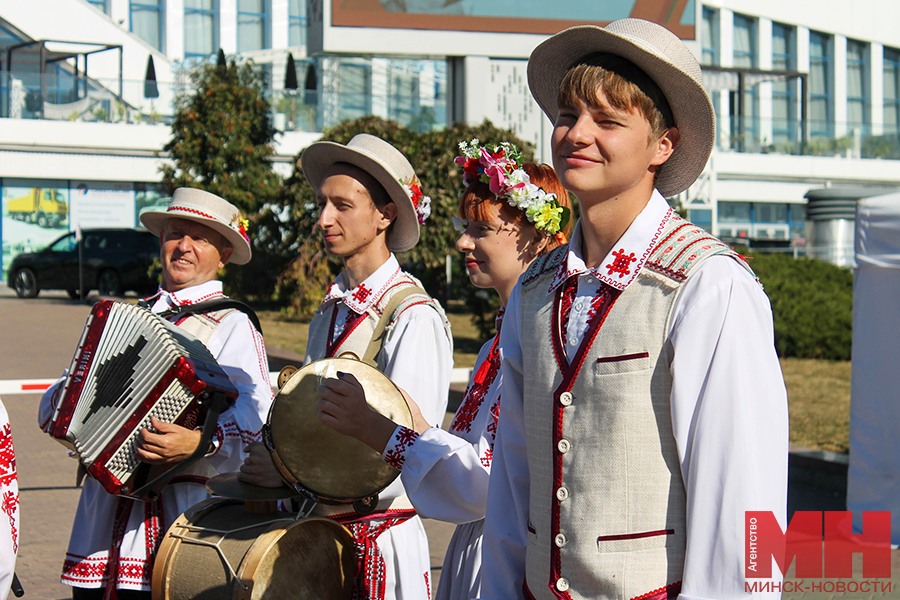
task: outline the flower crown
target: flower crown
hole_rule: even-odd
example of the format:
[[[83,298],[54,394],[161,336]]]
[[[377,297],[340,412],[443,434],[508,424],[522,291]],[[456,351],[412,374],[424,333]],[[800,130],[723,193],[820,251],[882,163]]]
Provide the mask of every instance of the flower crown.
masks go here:
[[[476,178],[482,182],[488,184],[491,192],[499,199],[505,199],[510,205],[523,211],[529,221],[534,224],[535,228],[550,235],[557,235],[567,226],[570,216],[570,210],[559,203],[556,195],[545,191],[541,188],[531,183],[528,175],[522,167],[523,162],[521,154],[516,146],[508,142],[495,145],[492,150],[482,146],[476,137],[469,142],[461,141],[458,146],[462,155],[456,158],[455,162],[464,168],[463,182],[467,186]]]
[[[399,182],[411,199],[417,216],[418,224],[423,225],[431,213],[431,198],[423,194],[420,188],[420,182],[414,174],[408,183],[400,179]]]

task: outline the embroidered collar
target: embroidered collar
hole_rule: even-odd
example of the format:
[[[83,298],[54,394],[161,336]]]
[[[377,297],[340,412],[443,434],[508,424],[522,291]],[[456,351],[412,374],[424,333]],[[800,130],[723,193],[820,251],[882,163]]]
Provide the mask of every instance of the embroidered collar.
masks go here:
[[[159,306],[161,310],[176,306],[196,304],[213,298],[225,296],[222,290],[222,282],[217,280],[212,280],[202,284],[190,287],[171,293],[160,288],[156,295],[146,299],[154,307]]]
[[[576,223],[566,260],[560,265],[547,293],[552,292],[571,276],[589,273],[610,286],[619,290],[625,290],[636,277],[659,240],[659,236],[673,212],[666,201],[658,191],[654,190],[650,200],[598,267],[589,269],[585,264],[582,254],[582,220]]]
[[[388,289],[401,270],[399,263],[392,253],[387,261],[361,283],[352,289],[348,289],[345,279],[345,270],[341,273],[330,287],[323,301],[323,306],[333,301],[343,301],[350,309],[358,314],[362,314],[375,305]]]

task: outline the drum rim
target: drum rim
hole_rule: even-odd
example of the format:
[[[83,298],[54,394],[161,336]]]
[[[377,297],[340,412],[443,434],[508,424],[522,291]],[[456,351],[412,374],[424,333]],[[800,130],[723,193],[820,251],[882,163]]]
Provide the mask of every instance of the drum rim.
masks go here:
[[[271,424],[273,415],[278,399],[281,395],[281,388],[270,406],[265,426],[264,442],[271,455],[276,468],[284,481],[299,493],[313,501],[340,505],[351,504],[355,501],[377,495],[393,483],[401,472],[395,468],[396,473],[392,479],[383,485],[363,496],[357,497],[335,496],[317,491],[298,479],[281,458],[275,443],[273,429]],[[343,357],[330,357],[310,362],[297,369],[288,379],[285,383],[285,388],[292,379],[312,365],[324,362],[345,362],[350,361],[358,365],[364,365],[383,376],[404,400],[402,407],[403,416],[407,418],[410,427],[413,422],[412,413],[399,387],[380,370],[365,362],[351,358]]]

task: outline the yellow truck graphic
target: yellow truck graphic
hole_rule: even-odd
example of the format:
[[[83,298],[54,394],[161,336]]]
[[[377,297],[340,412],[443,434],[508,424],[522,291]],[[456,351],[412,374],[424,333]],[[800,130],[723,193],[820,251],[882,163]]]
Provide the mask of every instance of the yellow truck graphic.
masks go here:
[[[48,228],[57,227],[67,216],[67,206],[63,194],[56,189],[32,188],[26,195],[7,201],[7,208],[9,216],[17,220],[35,223],[42,227]]]

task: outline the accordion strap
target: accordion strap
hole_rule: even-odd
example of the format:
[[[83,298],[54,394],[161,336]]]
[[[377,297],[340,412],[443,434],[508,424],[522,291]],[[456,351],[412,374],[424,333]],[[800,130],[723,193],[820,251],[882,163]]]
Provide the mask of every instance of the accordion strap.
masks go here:
[[[236,309],[246,314],[257,331],[262,335],[262,328],[258,317],[252,308],[248,305],[240,301],[229,298],[218,298],[193,304],[179,305],[156,314],[164,319],[176,315],[187,314],[191,313],[200,314],[212,312],[227,309]]]

